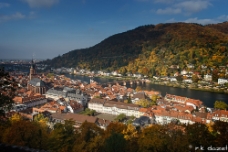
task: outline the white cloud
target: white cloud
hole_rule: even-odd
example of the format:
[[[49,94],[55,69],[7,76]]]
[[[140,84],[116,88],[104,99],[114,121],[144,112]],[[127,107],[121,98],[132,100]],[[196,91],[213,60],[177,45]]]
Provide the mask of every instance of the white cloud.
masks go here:
[[[11,4],[5,3],[0,3],[0,8],[9,7],[10,5]]]
[[[58,0],[22,0],[27,3],[28,3],[28,5],[32,8],[34,8],[39,7],[37,8],[42,7],[49,7],[53,6],[53,5],[58,3],[60,1]]]
[[[194,0],[190,1],[185,1],[175,4],[176,9],[177,8],[181,8],[184,11],[191,14],[194,13],[198,12],[204,9],[206,9],[210,6],[212,5],[209,1],[203,0]]]
[[[204,25],[209,24],[214,24],[220,22],[219,20],[215,19],[199,19],[196,17],[194,18],[190,18],[184,21],[184,22],[189,23],[196,23]]]
[[[168,8],[164,9],[159,9],[155,12],[158,14],[178,14],[182,12],[183,11],[179,8]]]
[[[204,25],[210,24],[214,24],[223,22],[228,20],[228,15],[224,15],[214,18],[206,18],[200,19],[196,17],[194,18],[189,18],[185,20],[176,20],[173,18],[170,19],[165,22],[169,23],[174,22],[179,22],[192,23],[196,23]]]
[[[228,15],[223,15],[221,16],[218,17],[219,20],[228,21]]]
[[[156,13],[159,14],[177,14],[182,13],[186,15],[190,15],[194,13],[196,13],[203,10],[209,8],[207,7],[212,6],[212,3],[211,5],[210,0],[154,0],[155,3],[163,3],[163,5],[169,5],[169,7],[164,9],[163,8],[157,9]]]
[[[16,14],[8,15],[0,15],[0,22],[4,22],[12,20],[24,19],[26,16],[19,12],[14,13]]]

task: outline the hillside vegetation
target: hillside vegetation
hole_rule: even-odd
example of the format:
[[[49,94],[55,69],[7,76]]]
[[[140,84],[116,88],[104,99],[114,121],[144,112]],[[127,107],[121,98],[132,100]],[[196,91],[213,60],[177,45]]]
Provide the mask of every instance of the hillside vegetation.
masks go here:
[[[94,70],[106,70],[108,71],[117,70],[121,73],[129,72],[134,73],[138,72],[150,76],[157,74],[160,75],[165,75],[175,72],[173,71],[170,72],[168,67],[172,65],[179,65],[181,69],[185,69],[188,64],[193,64],[197,67],[204,65],[212,67],[213,66],[225,65],[228,63],[227,59],[228,51],[228,22],[222,23],[203,26],[198,24],[182,23],[172,23],[142,26],[132,30],[111,36],[100,43],[90,48],[74,50],[57,57],[51,60],[44,61],[54,67],[76,67]]]

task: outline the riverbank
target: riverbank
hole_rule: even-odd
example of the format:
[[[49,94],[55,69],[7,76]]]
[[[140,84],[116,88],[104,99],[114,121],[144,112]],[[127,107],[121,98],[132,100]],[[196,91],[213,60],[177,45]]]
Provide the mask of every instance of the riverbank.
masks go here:
[[[126,80],[126,87],[129,88],[135,89],[139,86],[144,90],[148,90],[148,91],[152,90],[159,91],[163,97],[167,94],[171,94],[188,98],[201,100],[204,104],[205,106],[209,107],[213,107],[215,101],[223,101],[227,103],[228,105],[228,94],[213,92],[198,90],[186,87],[186,85],[177,85],[178,83],[176,82],[166,83],[159,83],[156,81],[152,79],[147,79],[151,82],[143,83],[137,83],[129,84],[130,80],[134,80],[136,79],[132,79],[128,78],[130,79],[123,79],[122,80],[123,83],[123,80]],[[121,78],[111,77],[96,77],[98,76],[94,77],[92,79],[100,84],[107,84],[111,83],[114,84],[118,82],[121,86],[122,85],[121,81]],[[83,75],[75,75],[65,74],[65,76],[73,80],[80,80],[81,82],[85,82],[89,83],[91,78],[87,76]]]
[[[178,88],[184,88],[194,90],[208,92],[219,93],[224,94],[228,94],[228,89],[221,89],[214,86],[213,88],[213,86],[205,88],[199,88],[198,85],[200,84],[196,83],[188,83],[174,82],[158,80],[151,78],[146,78],[144,79],[143,79],[145,83],[147,83],[159,85],[171,87]],[[114,83],[116,79],[116,82],[126,81],[125,82],[135,81],[134,82],[138,80],[143,80],[141,79],[140,79],[129,77],[110,76],[96,76],[92,77],[89,75],[79,75],[82,76],[90,77],[92,79],[96,78],[107,79],[112,79]]]

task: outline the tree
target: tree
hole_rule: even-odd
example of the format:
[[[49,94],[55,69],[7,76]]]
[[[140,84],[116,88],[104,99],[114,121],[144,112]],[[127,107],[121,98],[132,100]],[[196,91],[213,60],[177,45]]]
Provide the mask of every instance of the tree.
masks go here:
[[[44,126],[46,125],[49,120],[47,117],[43,117],[45,116],[41,113],[40,113],[34,117],[34,121],[39,123]]]
[[[75,141],[77,136],[76,132],[74,131],[75,129],[73,125],[74,125],[74,122],[71,120],[65,120],[65,123],[63,124],[59,123],[55,124],[54,129],[50,134],[49,142],[49,149],[53,151],[59,152],[64,151],[68,151],[72,150]]]
[[[86,120],[80,127],[80,140],[83,141],[88,142],[93,138],[98,135],[103,135],[103,130],[96,125],[97,124],[87,122]]]
[[[12,115],[9,120],[10,120],[11,123],[18,122],[16,121],[21,121],[22,119],[21,115],[17,113],[16,113]]]
[[[14,95],[16,88],[17,90],[18,86],[14,79],[11,79],[8,73],[6,73],[2,70],[0,70],[0,116],[5,114],[6,111],[10,111],[11,107],[12,109],[13,100],[12,100],[15,94]]]
[[[197,83],[199,80],[198,76],[194,74],[192,76],[192,81],[195,83]]]
[[[48,137],[47,130],[41,129],[43,128],[39,125],[36,124],[38,123],[27,121],[22,120],[20,121],[14,122],[10,127],[5,130],[3,137],[3,143],[6,143],[12,145],[24,146],[37,149],[47,149],[47,141]]]
[[[105,138],[109,137],[113,132],[120,133],[122,133],[123,130],[126,129],[126,125],[122,124],[124,123],[117,122],[113,122],[111,123],[107,126],[107,127],[105,131]]]
[[[227,110],[226,109],[228,108],[228,104],[224,103],[226,102],[220,101],[215,101],[214,106],[214,108],[219,109]]]
[[[167,134],[169,134],[168,139],[171,140],[172,140],[172,142],[168,142],[167,144],[167,148],[169,152],[181,152],[188,151],[189,145],[187,136],[184,134],[182,130],[178,129],[169,129],[169,133]],[[177,127],[177,125],[174,126]]]
[[[141,86],[137,86],[135,90],[137,92],[142,91],[142,90]]]
[[[126,99],[125,98],[124,103],[128,103],[128,100]]]
[[[130,139],[134,138],[138,136],[138,133],[134,126],[132,124],[128,124],[126,129],[123,130],[122,134],[123,134],[125,139],[128,140],[132,140]]]
[[[157,105],[156,100],[157,102],[158,96],[159,95],[152,95],[151,99],[152,101],[151,105]]]
[[[82,113],[86,115],[93,116],[94,115],[96,111],[94,110],[92,110],[88,108],[86,108],[84,112]]]
[[[73,151],[86,151],[91,152],[89,151],[96,152],[102,151],[102,147],[104,142],[104,131],[95,124],[94,123],[90,123],[86,121],[80,126],[79,130],[77,134],[77,138],[74,143],[75,143],[73,147]]]
[[[49,73],[48,72],[47,77],[50,78],[54,77],[54,73]]]
[[[216,121],[213,126],[212,126],[215,137],[215,145],[218,147],[222,147],[227,144],[228,138],[228,124],[227,122],[217,121]]]
[[[106,140],[104,144],[104,152],[121,152],[119,151],[124,152],[126,149],[126,141],[123,136],[123,135],[119,133],[113,132]]]
[[[119,114],[115,119],[115,120],[120,122],[124,120],[126,117],[126,115],[124,114]]]
[[[176,78],[178,82],[182,82],[183,80],[183,76],[182,75],[178,75],[177,77],[176,75]]]
[[[189,145],[190,143],[192,147],[199,147],[201,146],[208,147],[212,145],[213,145],[214,137],[209,131],[207,126],[205,124],[199,123],[195,123],[191,125],[187,125],[186,128],[186,136],[187,134]]]
[[[167,144],[170,142],[169,137],[166,132],[168,132],[167,131],[164,126],[157,125],[153,125],[153,126],[146,128],[142,130],[142,134],[140,136],[138,140],[139,150],[140,151],[146,152],[157,151],[155,152],[162,151],[168,151],[167,148]]]
[[[136,100],[136,104],[146,108],[147,106],[148,108],[151,104],[151,102],[146,99],[141,99],[137,101]]]
[[[219,74],[218,76],[219,70],[218,69],[214,69],[212,72],[212,79],[214,82],[218,82],[218,80]]]

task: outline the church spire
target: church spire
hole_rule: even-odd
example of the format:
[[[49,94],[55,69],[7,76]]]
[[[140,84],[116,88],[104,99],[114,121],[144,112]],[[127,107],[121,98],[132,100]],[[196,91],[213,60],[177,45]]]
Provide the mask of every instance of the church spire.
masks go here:
[[[30,70],[30,76],[29,74],[30,81],[32,78],[32,76],[36,74],[36,69],[35,64],[33,59],[32,58]]]

